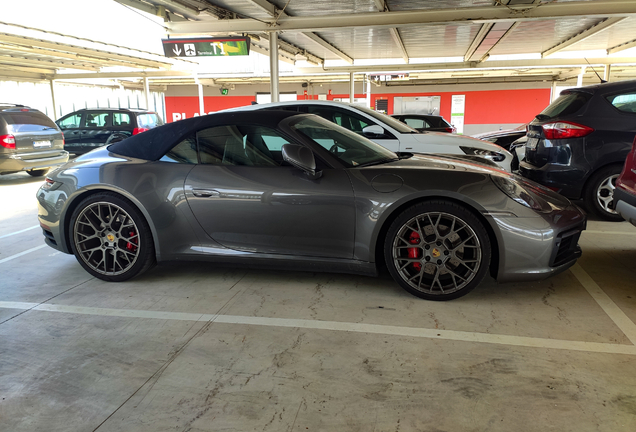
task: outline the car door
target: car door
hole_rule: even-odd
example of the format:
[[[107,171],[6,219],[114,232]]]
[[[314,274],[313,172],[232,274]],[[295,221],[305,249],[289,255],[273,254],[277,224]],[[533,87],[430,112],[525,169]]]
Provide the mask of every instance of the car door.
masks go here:
[[[345,108],[322,105],[317,105],[307,104],[307,112],[318,115],[341,126],[367,138],[392,151],[396,152],[400,151],[400,141],[382,125],[375,122],[367,117]],[[364,128],[372,125],[376,125],[384,128],[384,133],[375,135],[362,133]]]
[[[82,113],[72,113],[63,117],[56,122],[64,134],[65,143],[64,148],[68,151],[72,153],[78,150],[81,146],[82,130],[81,131],[82,117]]]
[[[82,146],[86,152],[96,148],[105,145],[112,132],[110,130],[112,123],[110,112],[100,111],[87,111],[85,114],[83,121],[84,121],[82,129]]]
[[[288,255],[342,258],[353,258],[355,204],[351,183],[345,170],[332,168],[318,159],[317,164],[322,170],[322,177],[312,180],[304,172],[283,162],[280,149],[285,142],[297,144],[274,129],[246,124],[213,127],[198,131],[195,137],[188,137],[191,147],[195,141],[198,148],[199,162],[186,178],[185,191],[188,202],[200,225],[212,239],[226,247],[241,251]]]

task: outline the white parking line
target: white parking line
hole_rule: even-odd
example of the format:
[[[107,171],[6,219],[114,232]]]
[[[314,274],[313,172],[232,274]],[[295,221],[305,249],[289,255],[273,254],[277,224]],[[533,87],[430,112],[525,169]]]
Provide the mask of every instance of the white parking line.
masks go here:
[[[239,316],[192,313],[164,312],[143,310],[98,308],[74,306],[17,302],[0,302],[0,308],[42,311],[100,316],[170,320],[212,322],[216,323],[274,327],[281,327],[350,332],[361,333],[411,337],[516,346],[547,349],[559,349],[589,352],[636,355],[636,346],[630,345],[563,340],[491,334],[471,332],[408,327],[314,320]]]
[[[39,246],[29,249],[25,251],[8,257],[0,260],[0,264],[7,262],[22,256],[38,250],[49,246],[45,244],[40,246]]]
[[[634,345],[636,343],[636,325],[611,299],[588,274],[584,270],[578,263],[570,268],[571,271],[581,284],[605,312]]]
[[[8,237],[22,233],[28,231],[38,228],[39,228],[39,225],[36,225],[22,230],[0,236],[0,239]]]
[[[607,234],[607,235],[636,236],[636,231],[610,231],[590,230],[586,230],[582,232],[584,233],[582,234],[603,234],[603,235]]]

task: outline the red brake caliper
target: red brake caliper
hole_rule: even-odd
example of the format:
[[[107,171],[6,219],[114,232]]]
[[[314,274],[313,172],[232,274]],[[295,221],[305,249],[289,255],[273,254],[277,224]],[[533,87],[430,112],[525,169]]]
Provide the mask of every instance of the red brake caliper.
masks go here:
[[[408,257],[412,259],[419,259],[421,256],[421,249],[417,247],[408,248]],[[419,233],[414,230],[409,237],[409,242],[412,244],[419,244],[421,239]],[[420,272],[422,267],[420,262],[416,262],[412,264],[415,271]]]
[[[137,237],[133,238],[126,244],[126,249],[131,252],[135,252],[137,248],[138,241]],[[135,236],[135,232],[131,230],[129,233],[130,238]]]

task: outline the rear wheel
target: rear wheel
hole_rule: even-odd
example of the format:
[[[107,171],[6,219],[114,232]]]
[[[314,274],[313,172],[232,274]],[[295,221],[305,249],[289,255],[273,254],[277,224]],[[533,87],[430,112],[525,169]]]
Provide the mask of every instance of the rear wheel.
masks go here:
[[[451,300],[465,295],[477,286],[484,278],[489,266],[491,257],[490,241],[483,225],[469,210],[453,202],[437,200],[418,204],[407,209],[390,225],[385,242],[385,259],[389,270],[394,279],[406,290],[416,296],[429,300]]]
[[[30,175],[34,177],[38,177],[46,175],[49,172],[50,168],[45,168],[41,169],[37,169],[27,170],[26,172]]]
[[[79,263],[92,275],[102,280],[118,282],[127,280],[144,272],[154,265],[155,261],[154,245],[150,229],[145,219],[138,209],[121,197],[113,193],[103,192],[88,197],[81,202],[75,210],[71,218],[70,232],[72,249]]]
[[[622,221],[623,219],[616,211],[614,207],[613,198],[614,191],[616,186],[616,182],[621,172],[622,167],[618,165],[612,165],[601,169],[591,176],[584,192],[584,201],[590,212],[605,220],[612,221]]]

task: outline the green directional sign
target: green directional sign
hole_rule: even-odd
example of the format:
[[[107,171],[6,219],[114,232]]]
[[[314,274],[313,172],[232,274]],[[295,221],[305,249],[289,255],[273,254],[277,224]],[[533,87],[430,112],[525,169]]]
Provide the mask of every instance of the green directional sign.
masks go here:
[[[249,55],[250,43],[250,38],[240,38],[228,37],[226,38],[203,38],[181,39],[162,39],[165,55],[168,57],[197,57],[220,56],[234,56]]]

